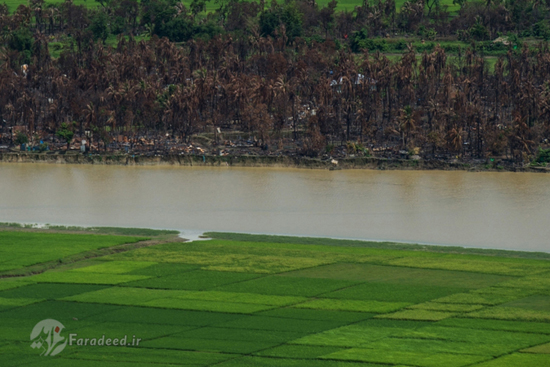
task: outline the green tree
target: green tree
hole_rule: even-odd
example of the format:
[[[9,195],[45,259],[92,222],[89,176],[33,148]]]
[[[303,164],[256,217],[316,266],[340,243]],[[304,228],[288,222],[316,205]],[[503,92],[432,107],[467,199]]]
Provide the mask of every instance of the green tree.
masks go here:
[[[62,123],[60,129],[57,130],[56,135],[58,137],[66,141],[67,145],[67,149],[68,151],[70,147],[70,143],[74,135],[74,133],[71,129],[70,125],[66,124],[67,123]]]
[[[22,133],[23,132],[18,132],[16,136],[15,143],[18,145],[27,144],[29,140],[26,134]]]

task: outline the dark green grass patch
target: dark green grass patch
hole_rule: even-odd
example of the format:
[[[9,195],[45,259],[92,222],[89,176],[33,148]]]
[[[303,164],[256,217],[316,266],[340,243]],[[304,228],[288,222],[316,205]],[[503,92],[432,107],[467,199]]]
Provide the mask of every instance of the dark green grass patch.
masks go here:
[[[128,275],[144,275],[153,277],[157,277],[166,276],[174,274],[178,274],[195,270],[199,269],[199,267],[194,265],[174,263],[162,263],[158,264],[153,262],[151,262],[152,265],[146,268],[137,269],[129,272]]]
[[[295,345],[284,345],[262,351],[255,354],[259,356],[283,358],[311,359],[316,359],[316,358],[342,350],[344,348],[335,347],[317,346]]]
[[[456,304],[444,303],[428,302],[426,303],[419,304],[408,307],[410,309],[418,309],[434,311],[453,312],[470,312],[478,310],[486,307],[482,305],[468,304]]]
[[[67,356],[66,358],[90,360],[101,362],[108,361],[138,362],[143,364],[156,365],[159,361],[166,364],[187,365],[195,365],[204,366],[216,363],[232,358],[232,356],[215,353],[202,353],[176,350],[164,349],[139,348],[131,347],[124,348],[118,347],[104,347],[96,349],[89,348]]]
[[[248,354],[274,346],[280,343],[273,343],[253,341],[225,340],[183,338],[179,336],[177,337],[165,337],[149,341],[147,341],[140,345],[147,348],[178,349],[184,350],[217,353]]]
[[[400,302],[365,301],[360,300],[338,299],[316,299],[311,301],[295,305],[292,307],[309,309],[332,310],[336,310],[373,313],[385,313],[395,311],[410,305],[410,303]]]
[[[258,313],[255,315],[262,316],[267,316],[293,319],[316,320],[334,321],[336,322],[351,323],[364,320],[371,318],[375,314],[341,311],[321,310],[307,309],[285,308],[279,308]]]
[[[210,327],[204,327],[175,335],[173,336],[189,339],[211,339],[216,340],[239,341],[273,343],[280,344],[301,337],[309,331],[306,330],[299,332],[278,331],[270,330],[258,330],[252,329],[232,328]]]
[[[210,271],[197,270],[183,273],[164,276],[159,278],[149,279],[128,283],[124,285],[135,287],[157,288],[170,289],[195,290],[207,290],[227,284],[241,282],[258,277],[258,274],[238,273]]]
[[[323,358],[357,361],[362,361],[374,363],[391,364],[404,364],[425,367],[439,367],[443,366],[450,367],[458,367],[470,365],[474,363],[483,361],[492,358],[487,356],[470,355],[446,353],[432,353],[428,354],[413,352],[400,352],[394,351],[390,354],[385,350],[380,351],[372,349],[366,349],[354,348],[348,350],[340,351],[326,356]]]
[[[189,327],[174,325],[144,324],[121,322],[103,322],[81,327],[75,330],[78,334],[78,338],[101,338],[103,334],[110,338],[122,338],[127,335],[130,341],[134,336],[143,340],[147,340],[179,333],[192,329],[194,327]],[[73,331],[68,329],[69,333]]]
[[[395,266],[384,266],[367,264],[339,263],[319,267],[291,272],[284,274],[286,276],[293,276],[317,278],[324,278],[371,282],[380,283],[392,283],[402,285],[429,286],[468,289],[485,287],[497,284],[511,279],[510,277],[489,274],[471,273],[460,271],[453,271],[425,269]]]
[[[265,357],[248,357],[234,359],[224,362],[218,365],[220,367],[382,367],[379,365],[367,364],[361,363],[361,364],[349,362],[315,360],[293,359]]]
[[[25,286],[0,292],[0,298],[29,298],[53,300],[59,298],[70,296],[98,290],[105,288],[107,286],[97,285],[73,284],[32,284]]]
[[[391,283],[365,283],[322,295],[328,298],[343,299],[370,300],[393,302],[409,302],[411,303],[424,302],[454,294],[463,292],[467,289],[462,288],[422,285],[393,284]]]
[[[194,326],[204,326],[218,324],[242,318],[245,315],[236,315],[223,313],[192,311],[140,307],[124,306],[112,311],[94,315],[88,317],[87,320],[92,320],[106,322],[112,321],[117,322],[123,322],[143,324],[158,324],[171,325]]]
[[[524,308],[522,309],[541,311],[546,311],[550,312],[550,296],[533,295],[535,296],[532,296],[520,299],[503,304],[501,306],[505,307]]]
[[[220,290],[234,292],[244,292],[279,295],[291,295],[312,297],[324,293],[351,286],[356,284],[356,282],[328,279],[313,279],[293,277],[274,276],[270,276],[257,279],[221,287],[217,289]]]
[[[437,321],[452,317],[456,314],[455,313],[449,312],[435,311],[419,309],[414,310],[405,310],[393,313],[377,316],[379,318],[384,318],[402,320],[407,320],[430,321]]]
[[[94,273],[90,273],[75,271],[66,271],[64,272],[47,272],[32,277],[32,280],[38,282],[61,283],[92,284],[105,284],[112,285],[149,278],[149,276],[116,274]]]
[[[5,311],[0,313],[0,319],[21,319],[30,322],[33,326],[39,321],[50,318],[57,320],[64,324],[70,322],[74,319],[80,320],[92,315],[114,310],[119,308],[118,306],[95,304],[90,304],[73,302],[57,301],[46,301]]]
[[[166,298],[162,299],[156,299],[141,303],[140,304],[147,307],[154,307],[187,310],[219,312],[243,314],[250,314],[261,311],[272,309],[272,306],[232,302],[212,301],[197,300],[191,299],[183,299]]]
[[[225,328],[265,330],[294,332],[303,333],[313,333],[338,327],[344,325],[346,322],[311,320],[301,320],[297,319],[293,320],[283,319],[274,317],[258,316],[253,315],[243,318],[216,325],[216,326]]]

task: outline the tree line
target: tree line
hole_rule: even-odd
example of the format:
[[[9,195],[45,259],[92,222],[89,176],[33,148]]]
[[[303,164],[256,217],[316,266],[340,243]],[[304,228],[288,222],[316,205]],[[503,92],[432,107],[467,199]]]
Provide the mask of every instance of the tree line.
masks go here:
[[[316,7],[315,2],[287,2],[266,7],[260,2],[257,13],[247,14],[255,7],[232,1],[202,19],[201,29],[209,29],[208,21],[227,30],[204,37],[194,35],[182,43],[171,42],[161,29],[175,31],[167,25],[180,18],[171,7],[162,7],[163,2],[141,1],[132,17],[125,13],[120,29],[130,29],[127,38],[121,33],[115,46],[108,46],[94,34],[98,14],[107,17],[110,33],[118,4],[128,2],[103,2],[98,10],[90,10],[67,2],[55,7],[62,10],[57,16],[44,16],[38,21],[37,9],[43,12],[53,7],[20,7],[11,15],[4,9],[0,18],[3,31],[0,57],[0,122],[4,131],[23,125],[29,134],[52,135],[67,130],[106,144],[119,134],[134,139],[141,136],[172,137],[187,141],[197,134],[217,129],[241,131],[257,137],[257,145],[268,146],[289,131],[301,154],[316,156],[332,144],[359,143],[350,147],[394,148],[431,157],[455,155],[476,158],[505,155],[524,162],[541,147],[547,146],[550,129],[550,53],[546,42],[531,46],[525,44],[518,49],[508,46],[506,55],[499,58],[491,72],[475,44],[451,59],[441,46],[419,55],[412,46],[395,62],[379,52],[369,53],[368,48],[353,50],[353,38],[363,31],[337,31],[340,17],[352,16],[351,26],[357,28],[361,12],[379,5],[383,20],[394,14],[390,1],[373,5],[365,3],[352,13],[334,13],[334,2],[316,12],[317,20],[307,20],[305,11],[293,13],[292,9],[304,6]],[[56,59],[51,57],[49,43],[57,31],[70,36],[70,41]],[[309,21],[317,23],[324,34],[320,39],[303,37]],[[178,3],[186,17],[202,15],[205,3],[193,2],[190,11]],[[133,30],[150,25],[151,39],[136,40]],[[437,3],[422,16],[433,17],[441,5]],[[376,19],[367,15],[369,31],[377,27]],[[159,12],[169,12],[164,21],[159,24]],[[379,31],[391,29],[392,24],[382,24]],[[498,5],[488,2],[485,11]],[[301,21],[284,23],[295,16]],[[322,26],[324,16],[328,17],[327,26]],[[270,12],[280,12],[271,19]]]

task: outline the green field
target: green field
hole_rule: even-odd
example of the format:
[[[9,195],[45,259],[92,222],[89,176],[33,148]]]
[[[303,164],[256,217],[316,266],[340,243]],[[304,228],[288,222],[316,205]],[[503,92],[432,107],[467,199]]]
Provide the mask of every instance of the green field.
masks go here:
[[[6,231],[0,231],[0,353],[3,366],[213,366],[380,367],[384,366],[451,367],[550,366],[550,262],[547,254],[420,246],[387,243],[228,234],[212,234],[213,240],[187,243],[167,241],[144,247],[129,247],[123,251],[77,257],[97,249],[142,241],[142,237],[114,235]],[[79,338],[122,338],[126,335],[142,339],[139,346],[87,346],[69,345],[57,356],[40,356],[40,350],[31,348],[30,333],[36,323],[49,317],[65,325],[59,335],[77,334]],[[58,259],[57,265],[29,276],[7,277],[14,270],[26,275],[27,270]]]

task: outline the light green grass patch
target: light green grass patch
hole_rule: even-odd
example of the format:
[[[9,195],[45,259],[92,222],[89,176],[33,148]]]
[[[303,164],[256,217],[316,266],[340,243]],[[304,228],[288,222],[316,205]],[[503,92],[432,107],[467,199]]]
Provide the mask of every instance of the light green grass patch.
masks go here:
[[[432,321],[437,321],[452,317],[457,313],[449,312],[435,311],[420,309],[416,309],[414,310],[405,310],[393,313],[383,315],[375,316],[378,318],[382,318],[402,320]]]
[[[101,284],[112,285],[150,278],[148,276],[134,275],[104,274],[106,273],[90,273],[74,271],[66,271],[64,272],[48,272],[33,276],[31,279],[36,282],[65,283],[90,284]]]
[[[363,322],[325,331],[320,333],[309,335],[291,342],[291,344],[327,346],[348,347],[360,347],[365,346],[374,341],[382,339],[391,336],[400,335],[409,330],[417,329],[426,326],[426,322],[405,321],[397,320],[368,320]]]
[[[389,353],[386,351],[382,351],[367,349],[354,348],[333,353],[322,358],[370,362],[374,363],[393,364],[404,364],[425,367],[439,367],[443,366],[450,367],[460,367],[483,361],[492,358],[487,356],[470,355],[462,354],[440,353],[427,354],[411,352],[395,352]]]
[[[475,367],[521,367],[525,366],[534,367],[545,367],[549,365],[550,359],[548,355],[542,354],[518,353],[513,353],[515,354],[508,355],[489,361],[475,365]]]
[[[106,259],[115,260],[152,261],[156,262],[179,263],[198,265],[205,270],[244,272],[264,274],[276,273],[317,266],[330,263],[336,261],[320,255],[310,257],[297,257],[295,251],[283,251],[267,247],[261,248],[243,246],[239,243],[225,242],[223,246],[213,241],[207,244],[198,245],[194,242],[187,244],[178,243],[176,248],[173,244],[168,244],[139,249],[106,257]]]
[[[548,311],[529,310],[524,308],[506,307],[497,306],[466,314],[463,317],[492,319],[509,320],[532,321],[537,321],[550,322],[550,312]]]
[[[520,352],[542,354],[550,354],[550,343],[545,343],[547,344],[544,344],[525,349]],[[549,361],[550,363],[550,358]]]
[[[0,231],[1,253],[8,253],[11,259],[9,262],[3,262],[1,266],[16,269],[32,265],[60,259],[69,256],[88,251],[129,243],[134,243],[148,238],[118,236],[102,235],[69,234],[51,233]]]
[[[167,290],[157,289],[137,288],[125,287],[114,287],[64,298],[64,300],[83,302],[89,302],[106,303],[126,305],[145,305],[149,301],[157,299],[189,300],[197,300],[215,302],[227,302],[275,306],[283,306],[302,302],[306,299],[302,297],[265,295],[246,293],[234,293],[228,292],[206,291]]]
[[[450,319],[443,320],[437,323],[438,326],[445,326],[475,329],[498,330],[507,331],[516,331],[530,333],[550,334],[550,323],[531,322],[519,321],[491,320],[485,319],[450,318]]]
[[[504,287],[509,287],[527,289],[531,289],[550,290],[550,273],[542,273],[535,276],[529,276],[518,279],[509,280],[498,285]]]
[[[400,302],[391,302],[369,301],[350,300],[330,299],[318,299],[292,306],[298,308],[316,309],[327,310],[336,310],[373,313],[383,313],[395,311],[410,305],[410,303]]]
[[[444,303],[471,304],[490,305],[497,305],[514,300],[523,298],[533,293],[535,291],[516,288],[499,288],[496,287],[492,288],[488,288],[471,291],[467,293],[460,293],[451,295],[433,300],[433,302]]]
[[[481,309],[485,307],[484,305],[468,304],[456,304],[444,303],[428,302],[425,303],[414,305],[407,308],[412,309],[418,309],[434,311],[455,312],[470,312],[475,311]]]
[[[505,345],[501,345],[497,343],[478,343],[474,344],[466,342],[443,340],[403,338],[396,338],[388,337],[365,345],[364,348],[373,349],[380,352],[384,351],[389,354],[396,352],[404,352],[421,353],[427,355],[431,355],[441,353],[447,353],[472,355],[497,356],[515,351],[515,346]]]
[[[71,270],[71,271],[76,272],[98,273],[117,274],[122,274],[141,269],[149,267],[157,263],[151,262],[123,261],[109,261],[107,262],[103,262],[99,264]]]
[[[518,350],[527,347],[550,341],[550,336],[546,335],[491,330],[473,329],[438,326],[428,326],[420,329],[406,331],[399,335],[401,337],[436,340],[442,340],[464,342],[475,344],[494,344],[502,346],[508,346]]]

